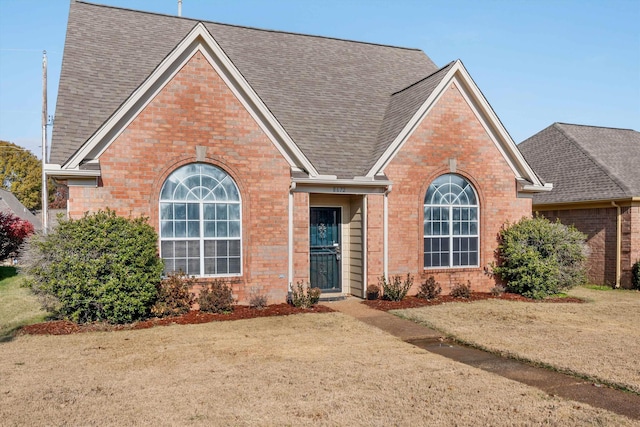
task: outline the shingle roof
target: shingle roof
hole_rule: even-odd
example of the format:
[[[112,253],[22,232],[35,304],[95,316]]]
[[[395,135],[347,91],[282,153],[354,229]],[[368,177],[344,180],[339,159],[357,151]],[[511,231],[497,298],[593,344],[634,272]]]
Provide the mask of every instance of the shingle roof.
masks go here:
[[[430,96],[452,66],[455,62],[451,62],[439,70],[410,86],[392,94],[381,126],[378,134],[376,148],[371,157],[371,167],[375,163],[399,134],[407,123]]]
[[[518,146],[527,161],[542,179],[555,185],[551,192],[534,194],[534,204],[559,203],[586,201],[623,199],[640,196],[640,132],[628,129],[620,129],[559,123],[555,123],[526,140]]]
[[[424,78],[438,70],[435,64],[420,50],[220,24],[211,22],[202,22],[207,29],[319,173],[348,178],[365,174],[372,163],[372,153],[378,153],[409,119],[408,111],[415,107],[415,102],[402,107],[395,100],[401,98],[424,99],[432,81]],[[191,19],[97,5],[76,1],[71,4],[57,104],[50,162],[61,164],[68,160],[141,84],[199,21]]]
[[[10,213],[22,219],[30,222],[36,229],[40,229],[40,220],[17,199],[14,194],[4,189],[0,189],[0,212]]]

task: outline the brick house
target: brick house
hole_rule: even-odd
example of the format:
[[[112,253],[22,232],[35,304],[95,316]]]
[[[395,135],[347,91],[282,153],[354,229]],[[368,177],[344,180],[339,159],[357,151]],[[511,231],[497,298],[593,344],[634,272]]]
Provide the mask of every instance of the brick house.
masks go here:
[[[196,277],[228,279],[238,300],[245,302],[252,288],[268,294],[271,301],[284,301],[290,285],[305,280],[329,293],[363,295],[368,284],[377,283],[379,276],[412,273],[418,281],[433,274],[447,292],[452,284],[471,282],[474,290],[489,290],[495,283],[485,270],[494,259],[497,233],[504,222],[531,215],[531,194],[548,190],[534,174],[460,60],[439,68],[420,50],[249,28],[115,8],[74,1],[70,10],[48,175],[69,182],[68,216],[73,217],[108,207],[123,215],[146,215],[159,234],[159,246],[167,271],[181,269]]]
[[[565,224],[574,225],[588,236],[588,243],[591,249],[589,259],[589,280],[594,283],[621,286],[628,289],[632,286],[631,275],[632,266],[640,257],[640,133],[633,130],[555,123],[521,143],[519,148],[542,179],[553,181],[554,191],[533,195],[533,210],[553,220],[558,219]]]

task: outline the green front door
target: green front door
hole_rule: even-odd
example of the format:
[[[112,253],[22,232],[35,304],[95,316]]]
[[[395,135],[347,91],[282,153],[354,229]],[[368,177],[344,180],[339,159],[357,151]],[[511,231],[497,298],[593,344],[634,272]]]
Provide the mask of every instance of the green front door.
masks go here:
[[[321,289],[323,293],[332,292],[342,292],[341,279],[341,234],[340,230],[341,212],[341,208],[329,207],[310,207],[310,283],[312,287],[317,287]]]

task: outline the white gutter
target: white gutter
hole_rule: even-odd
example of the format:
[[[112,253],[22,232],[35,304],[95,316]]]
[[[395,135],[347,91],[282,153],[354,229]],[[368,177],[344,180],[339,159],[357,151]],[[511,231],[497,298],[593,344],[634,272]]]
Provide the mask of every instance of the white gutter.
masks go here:
[[[531,193],[548,192],[553,189],[553,183],[546,183],[542,186],[533,184],[526,180],[521,178],[517,178],[518,188],[519,192]]]
[[[294,196],[293,192],[296,187],[296,182],[291,182],[288,198],[288,266],[288,292],[291,292],[294,275],[293,263],[294,247],[293,248],[294,242],[294,219]]]
[[[621,257],[622,235],[622,225],[621,210],[621,206],[612,201],[611,205],[617,209],[616,237],[616,269],[615,288],[619,288],[621,285]]]
[[[304,185],[305,184],[326,185],[349,186],[381,187],[390,186],[392,183],[392,181],[386,180],[367,180],[345,179],[327,179],[305,178],[292,178],[292,182],[295,183]]]
[[[60,178],[73,177],[97,177],[101,176],[101,171],[98,169],[63,169],[60,165],[56,164],[46,164],[44,169],[44,173],[48,176]]]

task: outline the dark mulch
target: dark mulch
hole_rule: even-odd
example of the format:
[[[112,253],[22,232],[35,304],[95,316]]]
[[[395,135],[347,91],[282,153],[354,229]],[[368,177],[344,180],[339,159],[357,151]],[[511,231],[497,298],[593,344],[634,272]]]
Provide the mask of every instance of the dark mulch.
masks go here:
[[[443,295],[431,300],[422,299],[415,296],[407,296],[401,301],[389,301],[381,299],[373,300],[366,300],[362,303],[374,309],[384,311],[413,308],[436,305],[447,303],[469,303],[476,301],[490,299],[497,299],[513,301],[540,303],[584,303],[585,301],[579,298],[572,297],[556,298],[547,298],[539,300],[531,299],[518,294],[508,293],[504,293],[500,295],[494,295],[490,293],[472,292],[470,298],[458,298],[447,295]]]
[[[308,309],[298,308],[288,304],[283,303],[268,306],[262,309],[257,309],[246,306],[235,306],[231,313],[223,314],[214,314],[194,310],[180,316],[160,318],[154,318],[129,324],[115,325],[103,322],[97,322],[78,324],[63,320],[51,321],[25,326],[20,329],[19,334],[42,335],[63,335],[86,332],[128,330],[146,329],[156,326],[163,326],[175,324],[197,324],[218,321],[225,321],[256,318],[260,317],[283,316],[304,313],[325,313],[335,311],[326,306],[318,305]]]

